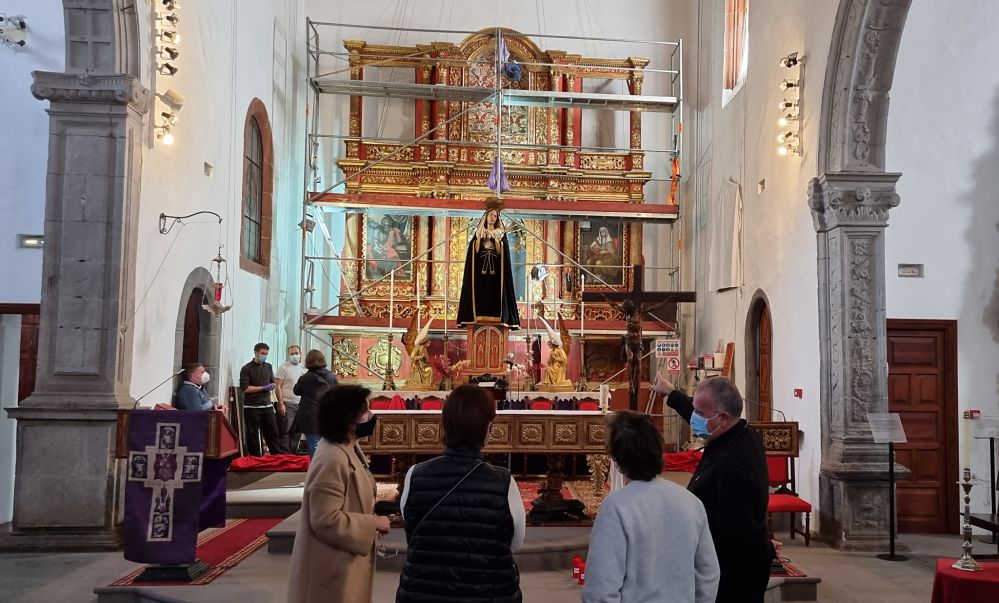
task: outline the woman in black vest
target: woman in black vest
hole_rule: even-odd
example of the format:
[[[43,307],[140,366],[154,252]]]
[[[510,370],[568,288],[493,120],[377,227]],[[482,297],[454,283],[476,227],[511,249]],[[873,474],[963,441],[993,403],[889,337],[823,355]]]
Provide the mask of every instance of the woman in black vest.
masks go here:
[[[400,503],[405,520],[408,548],[396,599],[398,603],[439,603],[454,602],[473,603],[479,601],[520,603],[522,599],[519,584],[519,573],[512,556],[524,541],[525,510],[516,484],[507,470],[485,463],[480,454],[495,415],[495,403],[486,391],[476,385],[463,385],[452,391],[443,405],[442,420],[446,447],[442,456],[414,466],[407,473]]]

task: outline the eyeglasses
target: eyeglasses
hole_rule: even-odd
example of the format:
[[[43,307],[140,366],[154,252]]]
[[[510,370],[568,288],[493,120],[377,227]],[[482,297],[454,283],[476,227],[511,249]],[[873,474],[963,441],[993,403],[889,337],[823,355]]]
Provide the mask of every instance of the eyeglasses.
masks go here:
[[[377,558],[390,559],[399,555],[399,549],[388,549],[383,542],[383,534],[378,534],[376,549]],[[395,515],[389,515],[388,518],[391,524],[399,517]]]

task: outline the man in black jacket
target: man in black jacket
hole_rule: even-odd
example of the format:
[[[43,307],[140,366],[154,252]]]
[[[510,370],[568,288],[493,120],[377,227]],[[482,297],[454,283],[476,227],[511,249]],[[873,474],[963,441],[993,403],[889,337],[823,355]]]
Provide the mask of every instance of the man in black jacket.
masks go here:
[[[691,398],[660,377],[652,387],[656,392],[667,397],[665,402],[690,423],[694,434],[708,439],[701,461],[687,488],[704,504],[721,571],[716,603],[738,602],[751,603],[763,601],[769,579],[771,562],[775,555],[775,544],[769,538],[766,523],[768,496],[768,473],[764,450],[760,436],[742,418],[743,400],[735,384],[727,378],[715,377],[702,381]]]

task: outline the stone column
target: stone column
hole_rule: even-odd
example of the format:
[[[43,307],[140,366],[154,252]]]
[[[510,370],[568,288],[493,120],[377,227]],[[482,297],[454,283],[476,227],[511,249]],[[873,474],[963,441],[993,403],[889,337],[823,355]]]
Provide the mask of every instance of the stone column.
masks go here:
[[[822,415],[822,462],[820,474],[821,532],[831,543],[845,550],[886,550],[888,534],[887,446],[873,442],[867,419],[868,413],[887,413],[887,373],[884,240],[889,210],[900,202],[894,188],[900,174],[871,172],[834,172],[812,180],[808,200],[817,233]],[[908,476],[908,470],[896,464],[899,480]]]
[[[121,541],[117,528],[123,521],[123,465],[113,458],[117,410],[133,405],[129,393],[131,370],[131,323],[134,305],[134,267],[145,114],[152,97],[134,76],[35,72],[32,92],[38,99],[50,101],[49,158],[45,210],[45,240],[37,384],[35,393],[7,414],[17,420],[17,460],[12,538],[27,547],[112,548]]]

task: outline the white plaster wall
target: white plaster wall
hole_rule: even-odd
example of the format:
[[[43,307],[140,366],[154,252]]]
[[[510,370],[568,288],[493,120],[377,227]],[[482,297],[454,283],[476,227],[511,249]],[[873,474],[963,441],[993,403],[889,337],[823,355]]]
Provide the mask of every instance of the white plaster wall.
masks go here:
[[[999,24],[999,4],[986,0],[967,0],[958,11],[948,3],[913,1],[903,32],[891,96],[887,142],[887,170],[903,172],[897,188],[902,202],[891,214],[886,239],[887,317],[958,320],[958,405],[961,410],[975,408],[999,416],[999,158],[999,71],[985,67],[989,57],[999,56],[999,41],[994,33]],[[983,480],[989,480],[988,440],[971,440],[972,469]],[[924,263],[925,279],[898,278],[897,263]],[[975,489],[972,512],[984,512],[989,502],[988,486]]]
[[[307,2],[306,14],[315,21],[396,27],[474,31],[500,26],[527,33],[640,40],[673,41],[693,35],[696,13],[694,0],[637,0],[622,4],[584,0],[537,2],[530,0],[493,1],[413,0],[405,2],[374,0],[367,2]],[[651,68],[669,69],[668,55],[672,47],[601,41],[531,38],[544,50],[563,50],[588,56],[611,57],[645,56],[652,59]],[[325,27],[320,29],[320,47],[324,50],[343,51],[343,39],[357,39],[377,44],[408,45],[438,41],[459,43],[465,35]],[[412,102],[382,101],[367,96],[364,101],[363,135],[414,138]],[[583,111],[583,143],[628,146],[626,114],[613,115],[605,112]],[[671,259],[668,227],[647,227],[643,252],[647,266],[663,266],[680,261],[676,253]],[[321,99],[322,133],[345,134],[349,107],[346,97],[325,96]],[[654,149],[670,148],[668,116],[646,113],[643,119],[643,147]],[[342,176],[334,161],[342,155],[343,143],[339,140],[325,140],[320,146],[321,190],[341,180]],[[366,68],[365,79],[412,81],[412,69]],[[669,157],[665,154],[648,154],[645,161],[646,169],[653,172],[655,178],[669,178]],[[652,95],[665,94],[666,75],[646,74],[643,93]],[[647,200],[665,203],[669,190],[668,182],[650,182],[646,187]],[[685,81],[689,99],[696,53],[689,43],[684,49],[684,66],[691,79]],[[347,67],[346,61],[324,56],[319,72],[330,72]],[[667,287],[665,273],[650,271],[645,275],[650,287]],[[326,266],[333,281],[339,287],[339,273],[333,261]],[[622,92],[621,83],[612,81],[607,92]],[[603,126],[601,138],[595,137],[598,119]],[[334,249],[342,249],[343,240],[334,238]],[[323,283],[317,266],[317,287]],[[317,243],[315,253],[320,253],[322,246]]]
[[[38,249],[21,249],[17,247],[17,234],[42,234],[48,143],[48,115],[44,112],[47,104],[34,98],[30,91],[32,70],[61,71],[64,67],[65,52],[62,3],[56,0],[10,0],[0,5],[0,11],[9,16],[24,15],[28,28],[27,45],[17,50],[0,45],[0,79],[3,91],[0,95],[0,115],[4,116],[0,130],[0,212],[4,216],[0,227],[0,303],[38,303],[40,298],[42,251]]]
[[[817,169],[816,150],[824,74],[838,2],[786,2],[778,0],[755,0],[749,3],[749,61],[746,82],[729,103],[722,107],[723,2],[703,0],[699,4],[698,72],[696,118],[687,138],[694,146],[695,165],[683,171],[695,193],[689,197],[685,222],[686,275],[698,292],[692,356],[715,351],[726,342],[735,342],[734,380],[743,390],[745,385],[746,329],[750,302],[758,289],[768,298],[773,321],[773,404],[791,420],[798,421],[804,435],[797,465],[799,490],[804,498],[817,504],[821,445],[820,431],[818,317],[815,233],[806,200],[806,185]],[[710,242],[708,200],[717,197],[723,183],[730,178],[741,186],[744,210],[743,237],[743,283],[735,289],[715,293],[708,288],[707,252]],[[779,157],[776,152],[778,102],[784,97],[778,86],[789,72],[777,65],[780,58],[795,50],[805,55],[801,132],[802,157]],[[803,399],[793,398],[793,389],[803,388]],[[765,192],[758,193],[758,181],[766,179]],[[747,400],[754,401],[755,393],[745,392]],[[819,515],[813,513],[813,530]]]
[[[296,226],[302,215],[304,115],[304,15],[302,2],[277,3],[266,0],[231,0],[224,2],[184,3],[180,12],[181,56],[174,62],[181,71],[174,77],[157,76],[156,82],[148,80],[153,67],[145,69],[147,84],[160,93],[172,87],[187,97],[175,130],[176,141],[171,147],[156,141],[144,154],[138,240],[134,328],[135,348],[131,392],[136,397],[146,394],[178,368],[173,366],[176,322],[189,293],[180,289],[190,273],[198,266],[210,267],[221,240],[228,267],[233,309],[222,317],[220,393],[238,377],[238,369],[251,358],[253,344],[263,340],[272,347],[272,361],[282,361],[284,346],[298,338],[301,235]],[[251,101],[255,96],[264,102],[273,131],[274,167],[272,250],[270,276],[265,279],[239,269],[244,121]],[[158,231],[158,214],[184,215],[203,210],[215,211],[224,217],[221,230],[212,216],[200,216],[162,236]],[[142,404],[168,401],[171,393],[169,384],[158,387]],[[158,118],[164,106],[158,102],[147,121]],[[203,173],[206,161],[215,167],[211,178]],[[151,29],[147,29],[143,50],[148,52]],[[147,12],[144,27],[153,27]]]

